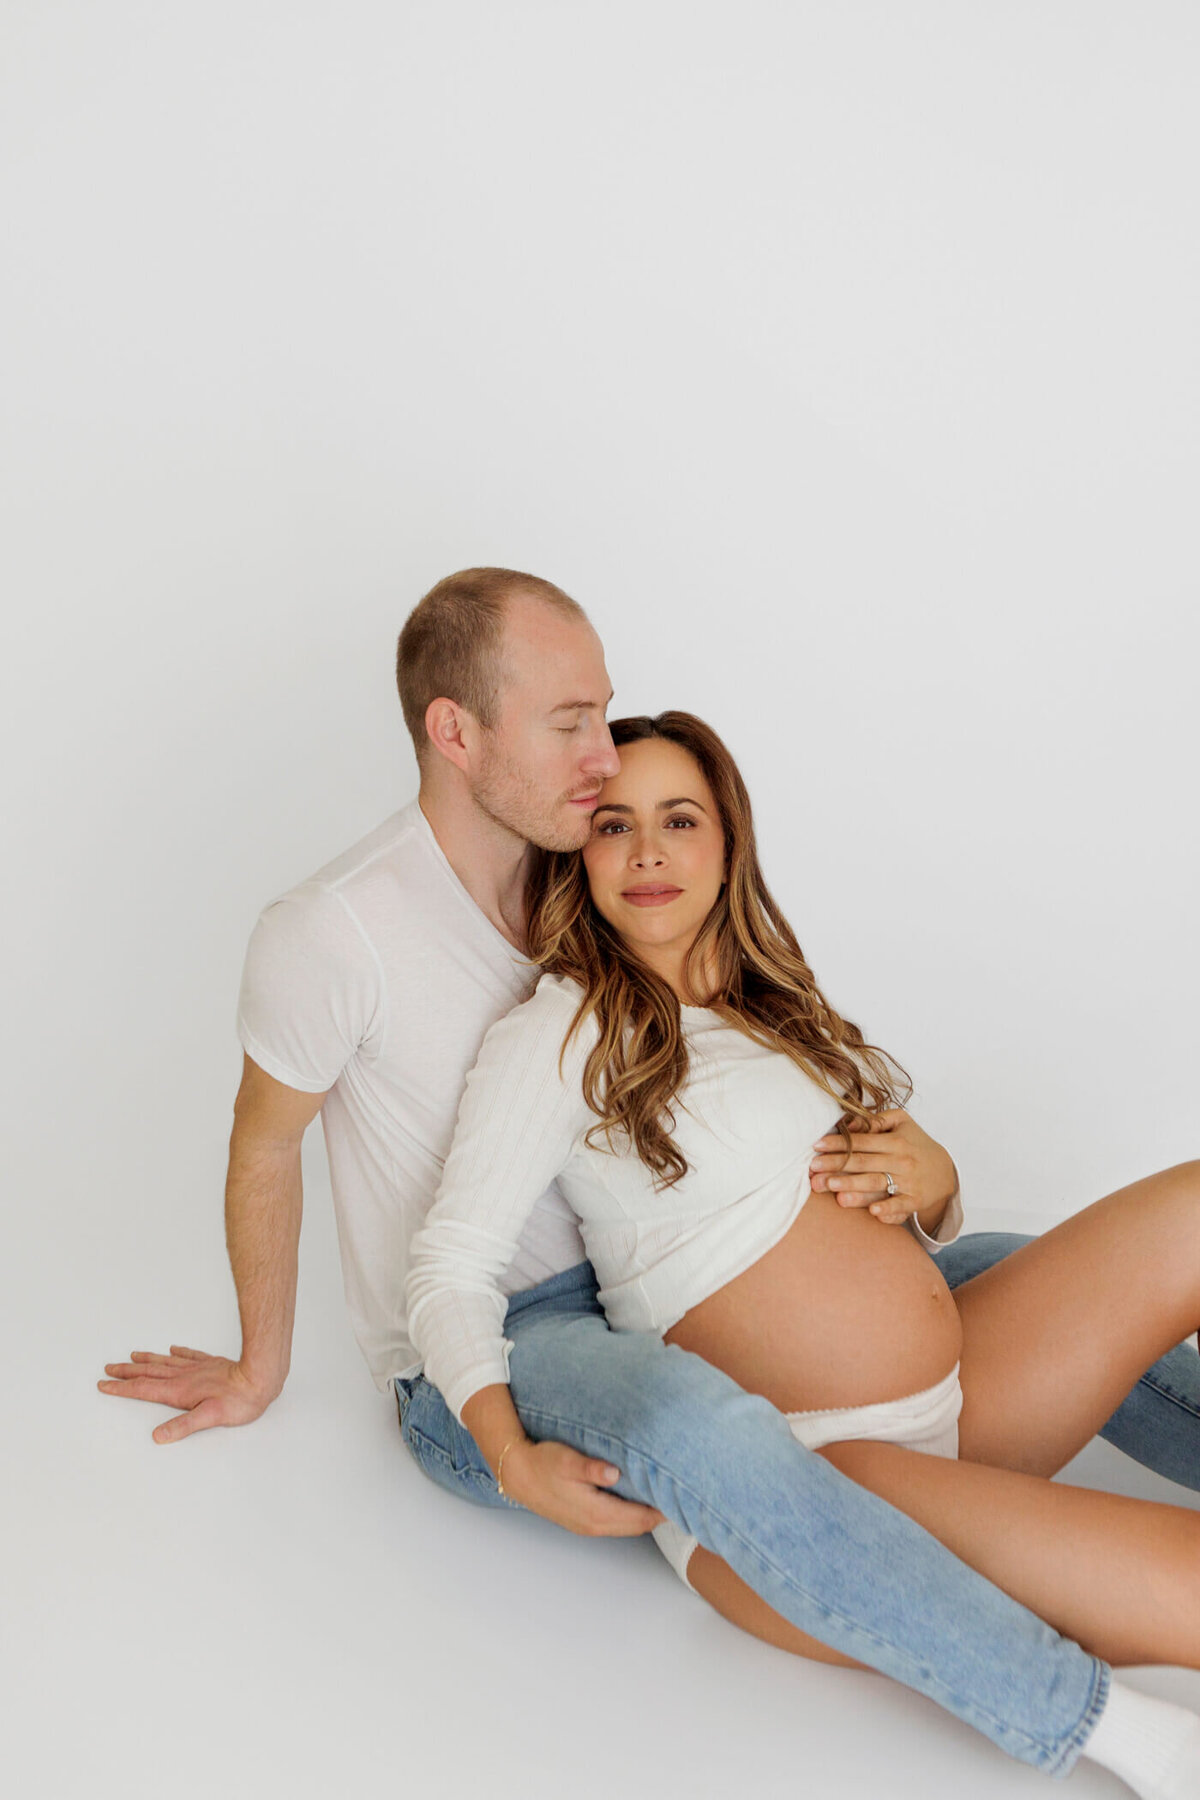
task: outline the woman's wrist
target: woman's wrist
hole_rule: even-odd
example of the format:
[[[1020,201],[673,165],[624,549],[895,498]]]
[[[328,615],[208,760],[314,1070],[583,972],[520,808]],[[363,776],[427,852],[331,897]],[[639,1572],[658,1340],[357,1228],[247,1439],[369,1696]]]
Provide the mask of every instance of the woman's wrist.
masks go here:
[[[511,1463],[511,1450],[528,1439],[506,1385],[497,1383],[476,1391],[463,1405],[461,1414],[462,1422],[475,1441],[494,1476],[502,1456],[508,1457],[507,1468]]]
[[[519,1451],[522,1445],[530,1441],[523,1433],[510,1439],[502,1449],[496,1462],[495,1475],[499,1494],[505,1498],[512,1498],[505,1486],[505,1459],[514,1451]]]

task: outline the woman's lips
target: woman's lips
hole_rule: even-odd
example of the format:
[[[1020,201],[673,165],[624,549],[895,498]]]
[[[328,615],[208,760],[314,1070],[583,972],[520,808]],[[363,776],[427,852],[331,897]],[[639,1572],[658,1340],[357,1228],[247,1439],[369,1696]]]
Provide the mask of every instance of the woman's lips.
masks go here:
[[[630,903],[637,906],[657,906],[666,904],[678,897],[683,891],[678,887],[659,884],[642,886],[622,891],[622,897]]]

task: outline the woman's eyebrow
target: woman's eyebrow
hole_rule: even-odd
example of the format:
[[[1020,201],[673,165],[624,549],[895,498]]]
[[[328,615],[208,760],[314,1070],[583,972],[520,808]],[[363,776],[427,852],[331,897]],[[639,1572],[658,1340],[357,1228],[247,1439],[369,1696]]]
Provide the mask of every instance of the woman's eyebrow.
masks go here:
[[[656,810],[661,811],[670,810],[681,805],[692,805],[702,812],[707,811],[699,802],[684,796],[673,798],[657,802]],[[610,811],[632,816],[634,809],[628,805],[619,803],[601,802],[595,812]]]

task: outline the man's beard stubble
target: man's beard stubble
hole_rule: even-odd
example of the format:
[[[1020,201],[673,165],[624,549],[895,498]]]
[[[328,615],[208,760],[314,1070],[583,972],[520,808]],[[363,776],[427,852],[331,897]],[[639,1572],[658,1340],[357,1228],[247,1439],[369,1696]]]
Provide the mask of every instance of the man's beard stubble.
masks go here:
[[[544,799],[533,782],[513,764],[497,758],[472,792],[475,803],[491,820],[525,841],[545,850],[566,852],[581,849],[591,835],[591,815],[582,814],[575,818],[561,810],[569,804],[569,795],[561,795],[552,803]]]

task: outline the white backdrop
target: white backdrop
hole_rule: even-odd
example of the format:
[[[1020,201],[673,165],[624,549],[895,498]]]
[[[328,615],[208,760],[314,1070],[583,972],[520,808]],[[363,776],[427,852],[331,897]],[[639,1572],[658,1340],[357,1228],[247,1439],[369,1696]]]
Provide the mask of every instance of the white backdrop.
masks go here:
[[[710,718],[739,754],[756,800],[767,871],[832,999],[913,1070],[919,1116],[958,1153],[976,1215],[1044,1224],[1147,1168],[1196,1154],[1195,739],[1198,570],[1200,19],[1190,4],[675,1],[140,5],[4,1],[0,91],[5,615],[7,1114],[12,1353],[38,1372],[12,1398],[30,1435],[20,1528],[58,1551],[27,1558],[17,1686],[52,1739],[55,1695],[87,1685],[93,1634],[132,1656],[146,1617],[173,1631],[175,1540],[145,1572],[142,1506],[214,1518],[213,1580],[254,1517],[253,1493],[317,1444],[326,1470],[374,1445],[371,1481],[404,1482],[343,1322],[319,1145],[311,1145],[296,1372],[284,1401],[252,1432],[154,1454],[148,1413],[95,1399],[88,1382],[136,1341],[234,1348],[234,1312],[221,1241],[220,1184],[238,1056],[231,1023],[243,945],[258,908],[408,799],[416,779],[390,676],[395,635],[410,605],[444,572],[483,561],[536,570],[587,605],[607,644],[618,713],[682,705]],[[160,1781],[173,1742],[165,1676],[135,1718],[94,1705],[104,1750],[78,1791],[143,1792],[127,1758],[144,1746],[146,1793],[209,1793],[218,1763]],[[334,1792],[304,1734],[285,1779],[265,1748],[227,1793]],[[703,1638],[718,1685],[765,1653]],[[1037,1789],[987,1752],[975,1793]],[[482,1528],[406,1486],[436,1534]],[[914,1710],[914,1756],[964,1743]],[[383,1629],[367,1675],[403,1692]],[[84,1504],[76,1459],[83,1445],[108,1508]],[[521,1607],[540,1560],[504,1564]],[[201,1644],[228,1645],[225,1615],[199,1613]],[[271,1607],[255,1669],[284,1653]],[[464,1580],[456,1657],[480,1603]]]

